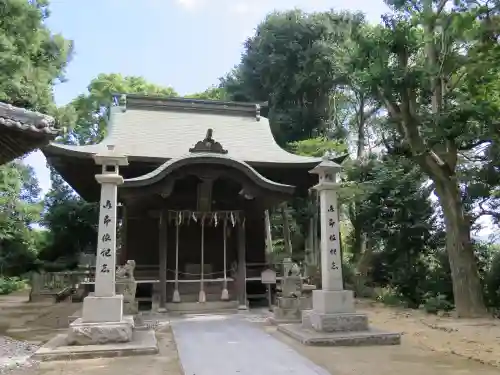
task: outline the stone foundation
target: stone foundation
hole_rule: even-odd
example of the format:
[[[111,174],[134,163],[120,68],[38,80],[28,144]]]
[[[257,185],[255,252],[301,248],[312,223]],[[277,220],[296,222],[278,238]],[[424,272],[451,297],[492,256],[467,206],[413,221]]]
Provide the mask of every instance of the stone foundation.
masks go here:
[[[126,343],[132,340],[134,325],[134,320],[132,316],[127,316],[120,322],[107,322],[93,323],[83,322],[81,318],[76,320],[72,323],[70,325],[66,339],[66,345],[71,346],[76,345],[80,346],[85,345],[101,345],[115,343]]]
[[[307,329],[311,328],[320,332],[352,332],[367,331],[369,328],[368,319],[365,314],[357,313],[326,314],[313,310],[308,311],[304,311],[302,315],[302,327]]]
[[[277,324],[284,323],[300,322],[301,320],[302,311],[308,308],[310,304],[310,299],[305,297],[279,297],[277,300],[277,305],[273,309],[273,317],[269,320],[273,323]]]
[[[399,333],[395,333],[379,331],[372,329],[366,331],[350,332],[318,332],[312,329],[304,329],[298,324],[286,324],[278,326],[279,331],[297,340],[305,345],[312,346],[355,346],[388,345],[400,345],[401,337]]]
[[[153,355],[159,352],[154,330],[150,329],[139,331],[135,329],[131,341],[124,343],[110,343],[103,345],[75,345],[67,346],[67,334],[61,334],[57,335],[46,343],[33,355],[32,359],[39,361],[68,360],[99,358],[145,355]]]
[[[313,309],[302,312],[301,324],[286,324],[278,326],[278,330],[298,340],[305,345],[332,346],[390,345],[396,345],[400,344],[401,337],[400,333],[395,333],[379,331],[369,327],[368,317],[363,313],[355,313],[353,291],[330,291],[318,290],[313,292]]]

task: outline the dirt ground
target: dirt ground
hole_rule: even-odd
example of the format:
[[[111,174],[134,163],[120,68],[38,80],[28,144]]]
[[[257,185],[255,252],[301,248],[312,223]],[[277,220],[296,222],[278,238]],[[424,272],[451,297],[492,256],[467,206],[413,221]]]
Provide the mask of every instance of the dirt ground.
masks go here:
[[[372,326],[381,329],[403,333],[402,346],[381,347],[331,348],[307,347],[277,332],[275,327],[267,325],[262,326],[268,332],[314,362],[336,375],[399,375],[403,372],[407,375],[449,375],[454,374],[473,375],[498,375],[500,371],[500,320],[477,320],[467,321],[428,315],[418,311],[386,308],[368,301],[361,301],[358,305],[358,310],[368,314]],[[8,372],[12,375],[30,374],[35,375],[78,374],[129,375],[147,372],[151,375],[181,375],[182,373],[172,332],[168,326],[160,329],[157,334],[161,355],[154,356],[66,361],[42,363],[30,369],[16,370]],[[51,338],[57,331],[67,327],[67,317],[81,308],[81,304],[62,303],[56,304],[50,301],[33,304],[26,303],[23,295],[5,297],[0,297],[0,329],[4,328],[2,334],[40,344]]]
[[[468,359],[493,366],[500,367],[500,319],[457,319],[450,317],[440,317],[419,311],[404,309],[388,308],[369,301],[360,301],[358,305],[359,310],[368,313],[371,324],[378,328],[390,331],[399,331],[403,333],[403,341],[410,342],[437,353],[453,354]]]
[[[384,330],[403,333],[401,346],[373,347],[342,347],[336,348],[304,346],[296,341],[276,331],[276,327],[264,327],[268,332],[293,348],[299,353],[336,375],[394,375],[403,373],[407,375],[450,375],[454,374],[469,375],[499,375],[500,368],[500,320],[459,320],[451,318],[441,318],[418,311],[402,309],[392,309],[367,301],[359,301],[358,311],[368,313],[371,326]]]
[[[35,344],[42,344],[55,335],[58,330],[63,330],[68,327],[68,317],[72,315],[81,308],[81,304],[74,304],[68,301],[56,304],[49,297],[46,301],[28,303],[29,293],[25,291],[11,294],[7,296],[0,296],[0,335],[6,335],[19,340],[23,340]]]

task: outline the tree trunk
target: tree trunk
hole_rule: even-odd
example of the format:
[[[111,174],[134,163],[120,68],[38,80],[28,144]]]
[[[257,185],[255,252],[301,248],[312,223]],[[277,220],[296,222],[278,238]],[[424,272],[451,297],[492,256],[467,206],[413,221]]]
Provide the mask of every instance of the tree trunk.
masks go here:
[[[482,287],[477,266],[477,260],[474,253],[470,235],[470,230],[471,224],[464,213],[459,186],[452,180],[442,180],[436,183],[436,191],[440,201],[443,211],[446,229],[446,246],[451,272],[453,287],[454,299],[457,317],[464,318],[484,317],[487,313],[484,301]]]
[[[281,213],[283,226],[284,246],[285,252],[288,256],[292,257],[292,250],[290,236],[290,231],[287,213],[285,209],[287,205],[282,205],[281,208]]]
[[[367,271],[371,257],[371,252],[368,248],[367,239],[368,234],[363,231],[361,223],[356,219],[352,221],[354,233],[355,245],[354,253],[355,251],[356,273],[361,276],[362,282],[366,281]],[[365,98],[362,92],[359,95],[359,105],[357,117],[358,122],[357,125],[357,161],[361,163],[363,160],[365,153],[365,120],[366,122],[365,113]],[[354,202],[354,208],[353,212],[356,213],[356,205]]]
[[[364,117],[365,104],[364,95],[360,93],[360,99],[358,115],[358,127],[357,131],[358,135],[357,144],[357,160],[361,159],[364,155],[365,147],[365,115]]]
[[[362,243],[361,244],[362,252],[356,263],[356,271],[359,276],[366,282],[368,277],[368,275],[372,260],[373,256],[373,247],[369,240],[367,239],[365,235],[362,235],[361,238]]]
[[[271,224],[270,220],[269,211],[265,209],[265,226],[266,246],[266,262],[269,266],[270,265],[272,258],[271,254],[273,253],[272,237],[271,228]]]

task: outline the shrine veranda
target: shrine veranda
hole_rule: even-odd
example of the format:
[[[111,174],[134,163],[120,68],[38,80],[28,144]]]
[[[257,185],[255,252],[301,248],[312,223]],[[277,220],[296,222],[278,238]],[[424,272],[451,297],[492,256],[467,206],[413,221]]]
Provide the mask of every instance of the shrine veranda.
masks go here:
[[[248,306],[248,295],[265,294],[265,286],[260,283],[260,274],[266,267],[265,211],[295,196],[307,196],[309,189],[318,182],[318,176],[310,173],[323,159],[294,155],[276,145],[267,118],[260,116],[260,105],[186,99],[170,99],[128,95],[116,97],[115,106],[110,107],[108,135],[97,145],[72,146],[53,143],[42,150],[49,162],[86,201],[100,201],[100,234],[96,263],[96,285],[102,279],[114,278],[114,268],[109,264],[122,264],[131,259],[136,262],[135,277],[138,283],[137,300],[152,302],[153,307],[164,309],[178,302],[197,302],[226,301],[242,307]],[[342,289],[342,279],[335,191],[329,191],[328,207],[320,209],[329,219],[321,221],[330,235],[322,239],[321,247],[328,248],[328,262],[323,262],[323,273],[329,286]],[[127,157],[128,164],[120,167],[123,183],[117,185],[116,202],[109,198],[96,180],[101,168],[94,160],[95,155],[110,152]],[[111,250],[118,222],[120,229],[120,242],[116,255]],[[109,295],[114,285],[101,283],[109,289],[100,292],[95,286],[95,295]],[[117,205],[117,218],[110,214],[110,205]],[[333,171],[339,166],[330,161]]]

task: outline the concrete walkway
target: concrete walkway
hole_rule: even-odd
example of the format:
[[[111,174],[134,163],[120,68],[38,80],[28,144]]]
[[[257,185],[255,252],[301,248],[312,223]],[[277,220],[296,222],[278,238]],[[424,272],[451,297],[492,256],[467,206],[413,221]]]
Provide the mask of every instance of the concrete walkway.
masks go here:
[[[180,359],[185,375],[287,375],[291,374],[310,375],[329,375],[329,373],[299,354],[289,347],[268,334],[254,324],[244,315],[205,315],[171,321]]]

